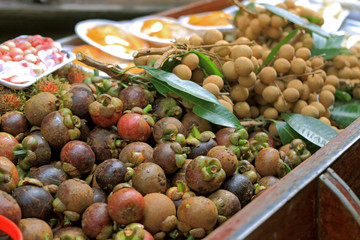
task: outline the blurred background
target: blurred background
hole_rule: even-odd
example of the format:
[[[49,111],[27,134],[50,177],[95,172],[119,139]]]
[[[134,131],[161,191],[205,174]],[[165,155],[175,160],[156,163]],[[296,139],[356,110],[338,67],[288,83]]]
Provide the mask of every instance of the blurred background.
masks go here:
[[[0,0],[0,43],[16,37],[20,35],[31,35],[38,34],[56,39],[62,38],[74,34],[74,27],[77,22],[87,19],[95,19],[126,20],[141,16],[163,11],[191,3],[196,2],[196,0]]]

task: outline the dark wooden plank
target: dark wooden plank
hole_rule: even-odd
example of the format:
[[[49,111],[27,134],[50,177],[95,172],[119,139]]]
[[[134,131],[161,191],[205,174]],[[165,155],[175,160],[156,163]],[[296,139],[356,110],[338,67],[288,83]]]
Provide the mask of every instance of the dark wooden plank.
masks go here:
[[[279,211],[288,209],[285,205],[292,201],[299,194],[306,194],[301,192],[305,189],[334,163],[341,156],[351,148],[356,143],[360,143],[360,119],[358,119],[339,134],[327,144],[316,152],[315,154],[301,164],[295,169],[282,179],[274,186],[266,192],[251,202],[230,219],[221,226],[213,231],[206,239],[253,239],[248,237],[252,236],[253,232],[258,231],[262,231],[260,227],[265,223],[270,226],[272,223],[277,224],[278,219],[276,217]],[[288,220],[284,219],[282,227],[284,228],[291,227],[291,224],[287,224]],[[309,199],[303,198],[302,201],[309,201]],[[302,223],[301,219],[298,219],[298,224]],[[312,224],[308,222],[303,224]]]
[[[319,212],[318,216],[319,230],[319,240],[340,239],[355,240],[360,238],[360,201],[341,178],[334,172],[330,169],[327,173],[323,174],[319,177]]]
[[[359,198],[360,196],[360,172],[356,166],[360,166],[360,142],[357,142],[340,157],[331,167],[347,184],[354,192]]]

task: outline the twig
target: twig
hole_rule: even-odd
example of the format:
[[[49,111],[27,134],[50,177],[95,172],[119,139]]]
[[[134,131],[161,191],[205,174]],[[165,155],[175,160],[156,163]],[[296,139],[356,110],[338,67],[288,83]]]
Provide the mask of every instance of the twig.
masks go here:
[[[242,121],[240,122],[243,127],[249,127],[260,126],[264,124],[266,122],[264,121],[259,122],[254,120],[249,120],[251,121]]]
[[[241,9],[239,10],[241,10],[251,15],[256,15],[258,14],[246,8],[246,6],[242,4],[239,0],[232,0],[233,3]]]

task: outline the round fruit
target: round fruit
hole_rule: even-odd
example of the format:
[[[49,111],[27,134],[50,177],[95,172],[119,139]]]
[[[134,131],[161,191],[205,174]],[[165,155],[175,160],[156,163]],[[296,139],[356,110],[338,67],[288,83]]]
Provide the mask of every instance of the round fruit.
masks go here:
[[[290,63],[287,59],[283,58],[279,58],[275,60],[274,65],[275,70],[279,73],[285,74],[288,73],[291,67]]]
[[[149,138],[151,134],[151,129],[148,123],[143,117],[143,116],[137,113],[125,113],[127,114],[122,115],[119,120],[117,124],[117,130],[121,138],[128,141],[147,141]]]
[[[205,89],[217,97],[219,95],[220,91],[219,87],[214,83],[210,83],[212,82],[205,84],[203,86],[204,90]]]
[[[303,74],[305,72],[306,68],[306,62],[301,58],[293,58],[295,59],[291,60],[291,70],[296,74]]]
[[[284,90],[283,93],[285,100],[291,103],[294,102],[295,102],[299,99],[300,95],[299,91],[295,88],[288,88]]]
[[[134,169],[134,173],[132,177],[133,187],[138,191],[145,196],[146,194],[156,192],[165,193],[166,189],[166,176],[164,170],[158,165],[154,163],[150,162],[146,162],[139,165],[139,166]]]
[[[238,102],[234,105],[234,109],[236,116],[240,119],[247,117],[251,116],[250,115],[250,107],[248,103],[246,102]]]
[[[47,92],[41,92],[31,97],[25,104],[24,110],[26,118],[30,123],[31,125],[40,126],[44,117],[50,113],[57,110],[57,106],[59,102],[57,98],[54,94]]]
[[[325,108],[329,108],[330,106],[334,104],[335,100],[335,98],[334,94],[327,90],[322,90],[324,91],[321,91],[319,95],[319,99],[320,103],[322,103]]]
[[[279,96],[280,96],[280,92],[278,88],[275,86],[266,86],[262,92],[262,96],[264,100],[270,103],[276,102]]]
[[[216,29],[210,29],[212,30],[207,30],[203,35],[203,40],[205,45],[215,44],[218,41],[223,39],[223,33]]]
[[[301,58],[306,61],[307,60],[311,57],[311,52],[309,48],[302,47],[296,50],[296,56],[297,58]]]
[[[255,163],[256,170],[258,171],[261,176],[269,176],[269,175],[273,176],[277,176],[279,171],[280,158],[279,151],[274,148],[268,147],[270,148],[265,148],[259,151]]]
[[[303,107],[301,110],[301,114],[316,118],[320,117],[319,116],[319,111],[316,107],[310,105]]]
[[[236,73],[240,76],[248,76],[253,70],[253,64],[249,58],[244,57],[240,57],[235,60],[235,69]]]
[[[295,52],[295,50],[293,46],[289,44],[285,44],[281,46],[278,52],[278,57],[280,58],[284,58],[288,60],[289,61],[291,61],[293,59]]]
[[[275,69],[273,67],[267,66],[262,69],[259,74],[259,79],[260,77],[261,82],[268,85],[274,82],[276,82],[275,81],[277,77],[277,73]]]
[[[187,54],[182,58],[181,63],[184,64],[190,68],[190,70],[194,70],[198,67],[199,61],[199,57],[194,53],[191,53]]]
[[[49,239],[49,240],[53,239],[53,233],[51,228],[45,221],[35,218],[24,218],[26,219],[21,219],[19,223],[19,227],[24,237],[26,235],[26,239],[30,240],[45,239]]]
[[[230,57],[235,60],[236,59],[240,57],[245,57],[249,59],[250,59],[253,53],[252,52],[251,48],[247,45],[238,45],[231,48],[231,50]]]

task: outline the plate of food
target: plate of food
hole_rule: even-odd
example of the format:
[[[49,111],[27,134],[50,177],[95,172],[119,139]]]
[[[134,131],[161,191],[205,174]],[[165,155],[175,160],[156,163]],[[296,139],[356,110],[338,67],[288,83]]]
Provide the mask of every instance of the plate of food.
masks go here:
[[[152,15],[153,16],[147,16],[134,19],[132,23],[129,28],[130,32],[136,36],[148,42],[153,46],[163,46],[168,45],[173,43],[177,37],[186,37],[192,34],[194,32],[190,29],[185,27],[178,23],[176,19],[172,18]]]
[[[95,47],[115,57],[122,58],[122,59],[131,60],[133,59],[132,54],[136,50],[148,47],[146,42],[130,33],[128,29],[130,23],[126,21],[116,21],[101,19],[88,19],[80,22],[76,24],[75,29],[76,34],[86,43]]]
[[[13,39],[6,41],[0,45],[0,84],[13,89],[21,89],[31,85],[41,78],[51,73],[76,59],[76,57],[74,53],[62,50],[61,44],[48,37],[43,37],[40,35],[23,35]]]

